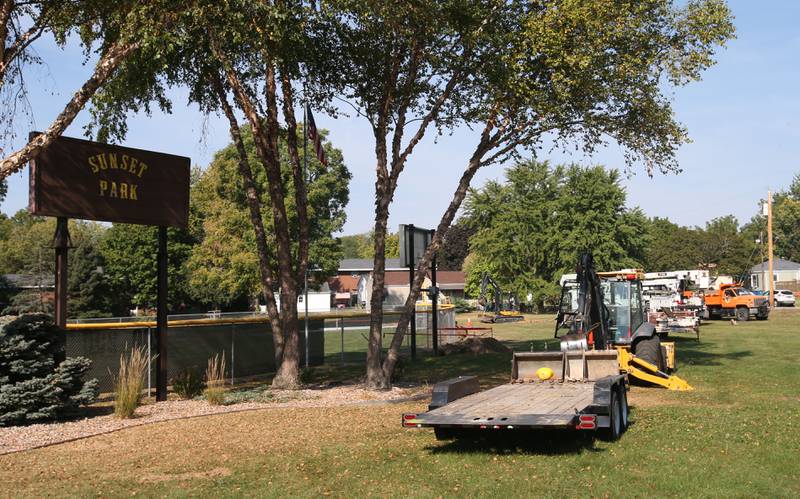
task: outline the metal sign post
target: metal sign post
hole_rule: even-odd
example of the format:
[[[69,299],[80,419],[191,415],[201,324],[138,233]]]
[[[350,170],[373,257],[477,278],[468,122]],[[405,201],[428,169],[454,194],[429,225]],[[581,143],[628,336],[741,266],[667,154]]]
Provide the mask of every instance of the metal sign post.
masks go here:
[[[66,342],[65,332],[67,323],[68,270],[68,253],[71,243],[68,225],[68,219],[65,217],[58,217],[56,227],[53,246],[55,250],[55,322],[60,331],[58,336],[58,340],[64,347]],[[55,360],[58,365],[66,359],[66,353],[65,348],[60,348]]]
[[[411,224],[405,225],[401,224],[399,231],[399,244],[401,264],[407,266],[409,270],[409,293],[413,285],[416,265],[425,252],[432,239],[433,230],[418,228]],[[416,304],[410,324],[411,348],[411,356],[412,360],[416,358]]]
[[[156,401],[167,401],[167,330],[168,326],[167,321],[167,288],[168,284],[167,269],[167,228],[164,226],[160,226],[158,232],[158,257],[157,314],[157,327],[156,331],[157,353],[156,390]]]
[[[409,271],[409,293],[413,284],[415,270],[414,269],[414,239],[413,235],[414,231],[414,224],[410,224],[405,226],[407,233],[406,242],[407,246],[406,251],[407,260]],[[410,337],[411,359],[416,360],[416,305],[415,303],[410,324]]]
[[[437,277],[436,273],[437,269],[437,256],[435,252],[432,257],[431,270],[431,281],[430,296],[432,303],[432,346],[434,355],[438,357],[438,294]],[[431,238],[432,239],[435,231],[431,230]]]

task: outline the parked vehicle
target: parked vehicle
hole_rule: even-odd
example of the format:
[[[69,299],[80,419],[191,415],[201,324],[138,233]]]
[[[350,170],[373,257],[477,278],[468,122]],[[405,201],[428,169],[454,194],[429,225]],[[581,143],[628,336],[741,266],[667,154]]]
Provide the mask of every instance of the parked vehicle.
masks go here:
[[[722,284],[719,290],[712,290],[705,293],[704,299],[709,319],[724,318],[734,318],[739,321],[746,321],[753,317],[759,320],[767,320],[770,310],[768,297],[758,296],[738,284]]]
[[[779,306],[787,306],[791,307],[795,306],[796,297],[792,291],[783,289],[781,290],[776,290],[774,293],[774,299],[776,307]]]

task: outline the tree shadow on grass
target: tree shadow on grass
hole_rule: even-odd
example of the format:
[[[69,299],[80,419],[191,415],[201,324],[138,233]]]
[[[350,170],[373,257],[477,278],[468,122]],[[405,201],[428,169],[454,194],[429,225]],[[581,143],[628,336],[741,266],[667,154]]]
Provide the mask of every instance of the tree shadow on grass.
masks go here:
[[[472,453],[495,454],[512,454],[516,453],[544,455],[553,455],[576,454],[584,452],[603,452],[603,450],[594,447],[594,435],[590,433],[552,430],[474,430],[461,435],[453,441],[443,441],[440,445],[425,447],[431,454],[451,454]]]
[[[723,361],[736,361],[753,355],[752,351],[748,350],[743,350],[723,353],[710,351],[715,345],[711,343],[696,342],[698,341],[688,338],[670,338],[670,341],[674,341],[676,346],[676,354],[678,363],[684,365],[717,366],[721,365]]]

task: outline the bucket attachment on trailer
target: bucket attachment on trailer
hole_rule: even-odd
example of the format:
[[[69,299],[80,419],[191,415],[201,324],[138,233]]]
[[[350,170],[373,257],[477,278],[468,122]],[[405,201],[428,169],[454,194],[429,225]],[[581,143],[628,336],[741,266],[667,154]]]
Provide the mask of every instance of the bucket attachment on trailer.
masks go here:
[[[633,355],[626,347],[617,347],[620,370],[627,372],[629,376],[649,383],[664,387],[670,390],[683,391],[694,390],[686,381],[675,375],[670,375],[659,370],[658,367]]]

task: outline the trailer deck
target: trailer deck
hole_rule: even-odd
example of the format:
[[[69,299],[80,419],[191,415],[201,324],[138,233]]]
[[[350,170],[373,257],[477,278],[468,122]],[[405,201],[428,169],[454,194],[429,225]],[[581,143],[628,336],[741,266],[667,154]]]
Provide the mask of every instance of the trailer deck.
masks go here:
[[[514,383],[499,386],[488,390],[463,397],[443,406],[417,416],[418,421],[425,425],[444,425],[463,426],[486,425],[505,425],[532,427],[565,427],[573,425],[577,414],[585,410],[592,405],[594,397],[594,382],[547,382]]]
[[[521,352],[512,354],[512,374],[510,383],[481,392],[476,376],[464,376],[438,383],[434,387],[428,412],[402,415],[402,425],[407,428],[434,428],[437,438],[449,438],[462,431],[493,429],[521,430],[542,428],[584,430],[611,429],[616,439],[627,425],[626,376],[619,373],[618,350],[602,351],[544,352]]]

